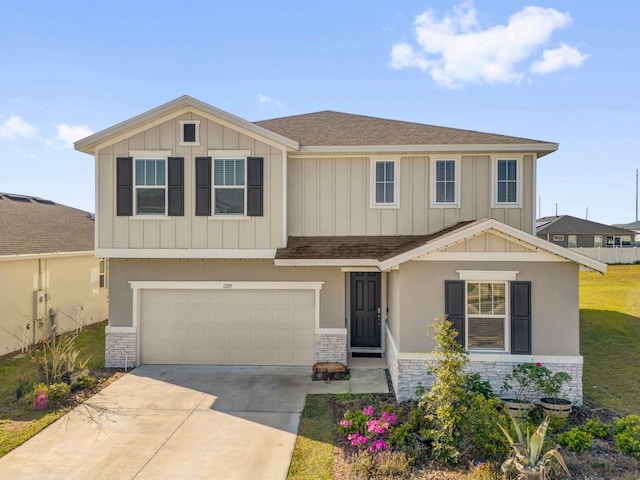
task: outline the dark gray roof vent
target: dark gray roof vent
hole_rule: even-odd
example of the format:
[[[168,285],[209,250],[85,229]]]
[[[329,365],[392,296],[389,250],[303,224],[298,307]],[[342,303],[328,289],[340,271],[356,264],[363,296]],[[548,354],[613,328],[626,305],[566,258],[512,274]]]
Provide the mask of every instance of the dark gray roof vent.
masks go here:
[[[32,197],[32,201],[33,200],[38,203],[42,204],[51,205],[55,205],[55,202],[49,200],[36,197]]]
[[[29,203],[31,202],[30,198],[25,196],[10,194],[5,194],[5,197],[11,200],[16,201],[22,202]]]

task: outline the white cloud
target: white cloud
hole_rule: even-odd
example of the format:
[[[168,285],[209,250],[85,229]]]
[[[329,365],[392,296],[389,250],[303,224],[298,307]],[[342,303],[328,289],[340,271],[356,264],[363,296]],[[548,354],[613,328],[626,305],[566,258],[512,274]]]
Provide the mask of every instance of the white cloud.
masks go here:
[[[542,56],[542,60],[533,63],[530,70],[541,75],[545,75],[567,67],[580,67],[589,56],[589,55],[580,53],[582,52],[565,44],[561,44],[560,48],[549,50],[545,50]]]
[[[284,105],[278,100],[266,95],[260,94],[259,97],[259,103],[265,105],[271,104],[276,106],[280,108]]]
[[[65,124],[61,124],[57,126],[58,133],[56,139],[62,140],[68,148],[73,148],[73,143],[76,141],[86,137],[94,133],[87,126],[83,125],[76,126],[72,126]]]
[[[480,28],[477,18],[477,12],[471,0],[454,7],[453,12],[438,20],[432,11],[427,11],[419,15],[414,22],[415,45],[404,42],[393,45],[390,66],[397,69],[418,68],[430,74],[435,83],[442,87],[455,88],[471,82],[502,83],[519,83],[524,77],[523,66],[550,38],[553,32],[571,23],[570,15],[551,8],[528,6],[511,16],[507,24]],[[566,61],[556,61],[551,54],[559,69],[572,64],[564,57]],[[567,47],[573,51],[572,61],[583,55],[577,50]],[[540,63],[548,63],[544,56]],[[566,55],[566,48],[561,55]]]
[[[21,117],[13,115],[0,124],[0,137],[4,138],[8,140],[13,140],[19,137],[28,138],[33,137],[37,130],[34,126],[24,121]]]

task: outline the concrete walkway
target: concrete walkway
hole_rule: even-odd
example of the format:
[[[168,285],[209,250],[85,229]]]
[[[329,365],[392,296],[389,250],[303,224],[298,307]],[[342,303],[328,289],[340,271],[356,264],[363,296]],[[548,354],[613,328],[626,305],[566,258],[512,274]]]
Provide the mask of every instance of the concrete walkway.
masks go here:
[[[381,369],[353,369],[350,381],[312,382],[310,368],[175,366],[141,366],[126,375],[16,449],[0,459],[0,478],[20,479],[25,478],[115,480],[129,479],[144,480],[180,479],[271,480],[286,479],[298,428],[307,393],[388,393],[385,371]]]

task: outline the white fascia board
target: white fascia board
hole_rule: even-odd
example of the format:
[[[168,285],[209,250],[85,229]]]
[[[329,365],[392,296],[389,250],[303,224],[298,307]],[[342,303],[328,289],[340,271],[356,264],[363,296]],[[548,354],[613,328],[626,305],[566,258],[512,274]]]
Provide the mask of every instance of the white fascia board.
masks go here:
[[[160,289],[183,290],[220,290],[224,289],[235,290],[314,290],[319,291],[325,282],[307,282],[285,281],[236,281],[230,280],[228,281],[130,281],[129,283],[132,290],[144,290],[151,289],[156,290]]]
[[[325,266],[348,267],[378,267],[379,263],[376,259],[364,259],[360,260],[352,259],[276,259],[273,263],[277,266]],[[376,271],[380,271],[377,268]]]
[[[438,252],[430,252],[414,259],[418,261],[479,261],[502,262],[550,262],[567,263],[571,261],[569,260],[547,252],[538,251],[534,252]]]
[[[29,260],[34,259],[50,259],[57,258],[76,257],[87,256],[96,257],[94,251],[79,251],[77,252],[55,252],[51,253],[31,254],[24,254],[10,255],[0,256],[0,262],[9,261]]]
[[[98,248],[95,253],[99,258],[160,258],[191,259],[193,258],[200,259],[275,259],[276,249],[136,249]]]
[[[185,95],[120,123],[89,136],[74,143],[74,148],[85,153],[93,154],[95,150],[114,143],[126,138],[183,113],[194,110],[199,114],[230,127],[268,139],[273,143],[295,150],[299,149],[299,143],[283,136],[193,98]]]
[[[372,145],[346,146],[304,146],[299,148],[300,153],[314,154],[329,153],[411,153],[417,152],[430,153],[458,153],[463,154],[467,153],[516,152],[542,152],[541,156],[555,151],[559,148],[557,143],[526,143],[522,144],[447,144],[425,145]]]
[[[493,230],[514,238],[543,251],[577,263],[591,269],[605,273],[607,266],[603,263],[586,256],[558,246],[518,229],[502,223],[494,219],[482,219],[465,226],[449,234],[445,235],[412,250],[379,263],[382,271],[405,262],[480,234]]]

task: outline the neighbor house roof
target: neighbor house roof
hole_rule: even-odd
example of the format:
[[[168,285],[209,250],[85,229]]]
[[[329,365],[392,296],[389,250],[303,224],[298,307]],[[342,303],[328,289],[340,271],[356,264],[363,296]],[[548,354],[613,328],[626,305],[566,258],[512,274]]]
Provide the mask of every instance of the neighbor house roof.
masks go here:
[[[553,217],[544,217],[537,220],[537,234],[601,234],[624,235],[633,234],[628,230],[624,229],[567,215]]]
[[[615,224],[612,226],[616,227],[635,231],[640,230],[640,221],[635,221],[637,222],[633,222],[625,224]]]
[[[568,261],[574,262],[593,270],[606,272],[606,264],[574,251],[564,248],[491,218],[480,219],[480,220],[460,222],[429,235],[408,236],[296,237],[289,237],[287,247],[278,249],[274,262],[278,266],[314,266],[373,267],[383,270],[394,268],[405,262],[437,252],[445,248],[484,233],[496,233],[530,247],[533,256],[537,253],[547,253]]]
[[[257,125],[296,141],[301,145],[300,151],[327,150],[327,147],[352,147],[363,151],[362,147],[387,146],[389,150],[407,151],[411,150],[452,151],[504,150],[515,151],[537,151],[541,156],[556,150],[558,145],[554,143],[517,137],[403,121],[331,111],[322,111],[313,113],[284,117],[254,122]]]
[[[34,255],[85,252],[92,252],[94,248],[94,225],[93,214],[37,197],[0,193],[0,257],[23,255]]]

